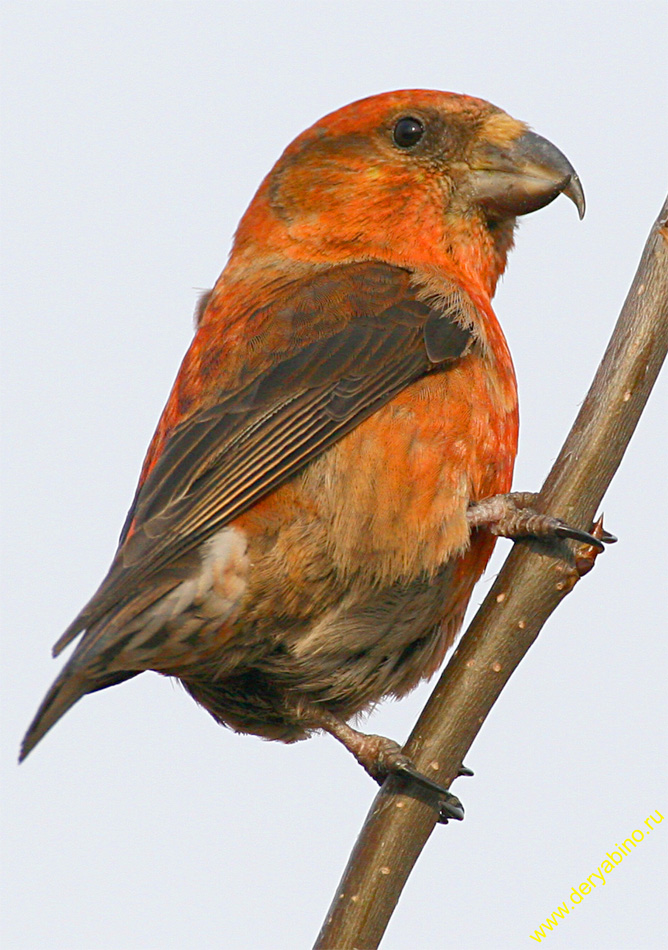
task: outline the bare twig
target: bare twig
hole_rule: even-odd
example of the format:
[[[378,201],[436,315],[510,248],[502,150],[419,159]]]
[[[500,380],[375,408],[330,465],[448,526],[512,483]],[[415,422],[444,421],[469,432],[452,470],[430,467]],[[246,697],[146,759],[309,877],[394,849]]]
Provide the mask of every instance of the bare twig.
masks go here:
[[[549,616],[593,561],[591,551],[579,550],[577,559],[564,545],[550,549],[530,543],[515,546],[447,666],[404,748],[417,767],[448,786],[457,776],[462,761],[504,685],[534,641]],[[588,529],[630,440],[668,350],[668,198],[648,239],[633,282],[608,347],[584,403],[538,498],[538,508]],[[432,805],[406,795],[398,779],[390,777],[376,796],[313,950],[373,950],[378,946],[407,879],[437,820]]]

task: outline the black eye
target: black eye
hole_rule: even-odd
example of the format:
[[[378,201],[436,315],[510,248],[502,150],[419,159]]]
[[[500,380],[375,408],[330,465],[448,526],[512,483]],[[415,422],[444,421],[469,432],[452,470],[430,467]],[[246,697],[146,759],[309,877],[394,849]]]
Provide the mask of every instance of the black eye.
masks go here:
[[[396,145],[402,148],[410,148],[416,145],[422,137],[425,131],[424,126],[420,120],[414,117],[405,117],[398,120],[394,128],[393,135]]]

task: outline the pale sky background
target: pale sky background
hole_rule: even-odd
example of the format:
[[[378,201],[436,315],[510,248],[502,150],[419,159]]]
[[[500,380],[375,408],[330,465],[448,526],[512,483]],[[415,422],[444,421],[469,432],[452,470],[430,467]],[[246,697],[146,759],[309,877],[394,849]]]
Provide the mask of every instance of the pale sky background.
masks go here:
[[[321,737],[290,747],[235,735],[220,727],[173,684],[151,673],[82,700],[18,769],[18,742],[62,662],[50,659],[51,645],[94,590],[108,567],[147,445],[190,337],[195,299],[223,269],[235,225],[259,183],[288,141],[322,115],[359,97],[395,88],[430,87],[481,95],[525,121],[564,150],[581,175],[589,207],[583,223],[565,198],[524,221],[495,305],[517,364],[523,422],[515,487],[538,490],[590,384],[667,188],[666,3],[246,2],[236,3],[4,3],[2,93],[4,489],[2,760],[3,886],[2,947],[8,950],[290,950],[311,947],[376,787],[333,738]],[[554,615],[500,699],[466,759],[476,774],[454,786],[466,805],[466,821],[435,830],[408,884],[382,945],[385,950],[500,950],[536,946],[529,936],[651,812],[668,813],[666,770],[666,425],[668,385],[663,375],[604,504],[607,526],[621,538]],[[664,948],[668,821],[642,842],[543,942],[555,950]],[[430,691],[426,685],[401,703],[384,703],[368,727],[403,741]],[[510,545],[504,541],[472,600],[477,606]]]

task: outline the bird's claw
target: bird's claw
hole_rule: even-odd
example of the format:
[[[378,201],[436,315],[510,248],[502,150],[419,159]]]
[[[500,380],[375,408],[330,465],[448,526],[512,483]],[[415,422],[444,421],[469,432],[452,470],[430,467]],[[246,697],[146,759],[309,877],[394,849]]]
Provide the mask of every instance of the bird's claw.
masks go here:
[[[383,764],[384,770],[389,774],[396,775],[404,778],[436,794],[438,799],[439,822],[447,824],[449,819],[464,820],[464,809],[460,800],[447,789],[415,768],[409,758],[402,753],[397,753],[388,757]]]
[[[549,540],[555,538],[570,539],[592,547],[599,553],[604,550],[604,545],[616,542],[617,538],[602,527],[602,518],[598,521],[590,532],[569,525],[561,519],[537,512],[533,506],[538,496],[531,493],[507,493],[509,494],[492,496],[472,505],[467,514],[470,527],[486,527],[492,534],[515,540],[529,538]]]
[[[314,722],[320,728],[326,729],[348,748],[369,775],[381,786],[390,774],[425,791],[430,794],[420,797],[437,807],[441,824],[451,819],[460,820],[464,819],[464,809],[459,799],[447,789],[431,778],[419,771],[397,742],[381,735],[361,733],[322,708],[314,708],[311,712]],[[461,765],[458,775],[472,775],[472,771]]]
[[[403,775],[419,785],[435,792],[438,796],[439,823],[447,824],[450,819],[461,821],[465,815],[464,808],[461,802],[457,797],[442,786],[427,777],[410,765],[405,765],[397,769],[397,774]]]
[[[555,526],[555,533],[557,537],[571,539],[595,547],[600,554],[604,549],[604,545],[617,542],[617,537],[605,530],[601,531],[600,536],[580,529],[574,528],[557,519],[553,519],[557,522]]]

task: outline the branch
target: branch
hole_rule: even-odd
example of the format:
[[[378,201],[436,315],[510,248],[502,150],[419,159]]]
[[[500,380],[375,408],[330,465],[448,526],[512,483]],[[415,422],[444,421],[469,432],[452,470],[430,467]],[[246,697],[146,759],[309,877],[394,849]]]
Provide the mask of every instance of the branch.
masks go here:
[[[544,623],[580,578],[573,555],[564,543],[549,547],[531,542],[516,544],[442,675],[404,748],[418,769],[447,786],[458,776],[459,766],[502,689],[538,635]],[[646,242],[641,261],[609,344],[581,410],[538,497],[537,509],[560,517],[571,524],[588,529],[625,452],[668,350],[668,198]],[[409,874],[437,821],[433,805],[407,795],[400,779],[389,776],[376,797],[356,843],[313,950],[373,950],[378,947]]]

